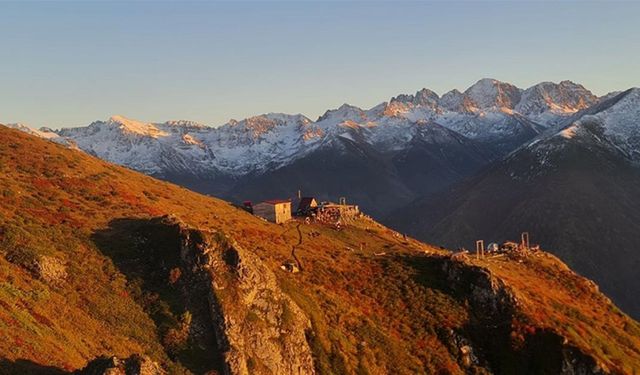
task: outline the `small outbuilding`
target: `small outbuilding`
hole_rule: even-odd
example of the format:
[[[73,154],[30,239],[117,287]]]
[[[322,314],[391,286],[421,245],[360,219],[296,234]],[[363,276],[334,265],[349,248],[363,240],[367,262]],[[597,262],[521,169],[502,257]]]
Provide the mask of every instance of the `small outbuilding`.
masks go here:
[[[257,216],[261,217],[267,220],[278,224],[286,222],[291,220],[291,200],[268,200],[263,202],[253,205],[253,214]]]
[[[299,215],[303,215],[305,216],[315,212],[318,208],[318,203],[315,198],[311,197],[302,197],[299,202],[297,210],[297,214]]]

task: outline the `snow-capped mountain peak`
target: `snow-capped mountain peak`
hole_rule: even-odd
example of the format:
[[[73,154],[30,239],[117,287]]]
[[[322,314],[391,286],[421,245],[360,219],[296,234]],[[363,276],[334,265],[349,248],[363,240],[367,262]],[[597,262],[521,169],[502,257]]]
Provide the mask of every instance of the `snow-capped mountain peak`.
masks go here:
[[[326,111],[316,122],[320,122],[324,120],[331,119],[335,121],[340,120],[353,120],[355,121],[363,119],[366,117],[364,110],[358,107],[344,103],[339,108]]]
[[[409,94],[401,94],[391,99],[390,103],[399,102],[406,104],[411,104],[426,107],[430,107],[434,109],[438,106],[438,102],[440,98],[438,94],[426,88],[423,88],[414,95]]]
[[[449,111],[462,112],[466,111],[464,104],[465,98],[463,93],[456,89],[454,89],[444,94],[443,94],[439,101],[439,105],[443,108]]]
[[[535,85],[525,90],[522,94],[521,100],[515,108],[517,112],[541,122],[554,122],[555,119],[572,114],[596,104],[599,100],[595,95],[581,85],[566,80],[559,83],[547,82],[543,82]]]
[[[278,113],[270,113],[256,116],[239,121],[233,120],[219,128],[217,132],[223,138],[236,139],[244,144],[248,144],[260,141],[277,133],[279,138],[286,137],[292,135],[287,133],[294,133],[311,123],[311,120],[301,114],[293,115]]]
[[[171,120],[163,123],[166,127],[184,128],[193,129],[204,128],[209,127],[206,125],[195,121],[185,120]]]
[[[507,160],[518,158],[525,160],[537,160],[536,164],[523,165],[518,175],[523,176],[535,177],[553,170],[557,165],[558,161],[568,154],[584,153],[589,155],[604,154],[609,155],[605,160],[612,160],[618,158],[636,165],[640,164],[640,89],[633,88],[579,112],[563,127],[559,130],[545,133],[512,154]],[[567,154],[566,149],[574,150]]]
[[[491,109],[505,109],[509,110],[513,109],[520,100],[522,90],[513,85],[490,78],[485,78],[480,80],[466,90],[464,94],[468,100],[472,107],[466,108],[472,111],[476,110]]]
[[[586,116],[579,122],[595,122],[601,125],[605,136],[623,152],[636,162],[640,162],[640,88],[633,88],[617,96],[618,100],[614,104],[600,112],[590,116]]]
[[[105,125],[109,127],[116,127],[122,131],[143,136],[155,138],[169,135],[151,123],[147,123],[127,118],[121,115],[113,115],[104,123],[99,122],[95,125]]]
[[[569,125],[558,134],[562,135],[566,135],[565,129],[575,134],[576,129],[587,126],[596,126],[601,130],[602,134],[608,137],[623,148],[627,145],[634,144],[633,152],[640,156],[640,88],[633,88],[607,99],[600,104],[591,108],[575,121]]]
[[[12,123],[10,124],[6,124],[7,127],[15,129],[43,138],[51,140],[55,140],[59,138],[58,134],[50,129],[46,128],[36,129],[29,126],[25,124],[19,123]]]

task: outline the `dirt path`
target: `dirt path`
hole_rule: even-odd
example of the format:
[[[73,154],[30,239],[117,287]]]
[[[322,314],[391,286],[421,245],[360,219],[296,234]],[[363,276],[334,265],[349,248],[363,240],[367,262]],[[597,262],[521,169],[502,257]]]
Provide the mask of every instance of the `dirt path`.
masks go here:
[[[303,223],[298,223],[296,227],[297,232],[299,237],[298,240],[297,244],[293,245],[292,246],[292,253],[291,251],[292,256],[296,262],[298,267],[300,271],[304,271],[303,270],[302,264],[298,258],[295,253],[297,246],[301,245],[303,240],[302,234],[300,228],[301,224]]]
[[[303,272],[303,267],[301,262],[297,256],[296,253],[296,248],[303,243],[303,238],[302,233],[299,227],[303,224],[299,221],[296,226],[296,228],[298,235],[298,241],[295,245],[291,245],[291,255],[292,257],[295,261],[299,270]],[[290,229],[291,228],[286,228],[281,234],[281,238],[286,242],[287,242],[285,235]]]

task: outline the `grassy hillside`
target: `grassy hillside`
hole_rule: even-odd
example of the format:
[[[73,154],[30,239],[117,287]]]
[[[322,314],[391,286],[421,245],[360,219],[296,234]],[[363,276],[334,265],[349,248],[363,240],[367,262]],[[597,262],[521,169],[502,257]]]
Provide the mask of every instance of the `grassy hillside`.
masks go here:
[[[322,225],[293,222],[283,225],[270,224],[224,202],[101,161],[79,152],[0,126],[0,337],[0,373],[62,373],[83,367],[90,360],[99,355],[147,354],[173,373],[202,373],[210,369],[220,369],[220,354],[205,329],[200,341],[180,340],[180,331],[199,306],[181,293],[175,282],[181,270],[175,235],[154,224],[160,216],[171,214],[197,230],[221,233],[258,256],[275,274],[280,287],[312,321],[307,337],[317,372],[325,374],[434,373],[549,373],[559,369],[566,350],[613,373],[635,373],[640,362],[640,326],[617,309],[586,280],[575,275],[553,256],[541,255],[518,260],[502,259],[453,261],[446,251],[406,238],[364,217],[340,232]],[[282,263],[290,260],[293,246],[304,270],[293,275],[280,269]]]
[[[492,241],[501,241],[518,236],[521,231],[530,231],[536,243],[551,251],[578,272],[596,281],[607,295],[611,296],[622,309],[634,317],[640,317],[640,284],[638,276],[640,257],[636,244],[640,230],[640,170],[619,155],[593,141],[569,143],[546,156],[544,168],[538,164],[539,153],[524,149],[513,157],[490,168],[483,173],[445,192],[419,200],[396,214],[390,222],[421,239],[451,247],[472,246],[475,240],[481,238]],[[559,137],[545,142],[553,144],[562,142],[563,138]]]

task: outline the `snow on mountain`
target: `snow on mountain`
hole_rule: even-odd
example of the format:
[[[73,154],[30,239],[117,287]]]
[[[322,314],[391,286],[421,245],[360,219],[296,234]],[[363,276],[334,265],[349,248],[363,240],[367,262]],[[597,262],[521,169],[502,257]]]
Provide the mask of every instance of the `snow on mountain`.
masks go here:
[[[521,101],[516,105],[515,110],[519,113],[535,121],[542,123],[554,124],[560,119],[596,104],[599,100],[595,95],[581,85],[568,81],[563,81],[557,84],[552,82],[543,82],[526,89],[522,94]]]
[[[110,118],[106,121],[97,121],[85,127],[61,129],[58,134],[64,138],[72,140],[82,150],[105,160],[119,164],[150,174],[162,174],[166,165],[178,167],[186,166],[190,169],[199,171],[206,170],[205,166],[209,161],[210,153],[192,142],[185,143],[180,134],[165,130],[165,126],[133,120],[118,115]]]
[[[106,126],[111,127],[116,127],[122,131],[143,136],[147,136],[152,138],[156,138],[161,137],[168,135],[153,124],[138,121],[129,119],[119,115],[112,116],[106,123]]]
[[[436,121],[447,127],[468,137],[480,141],[491,142],[516,136],[524,132],[531,133],[527,135],[532,137],[544,130],[542,125],[533,122],[522,116],[516,115],[506,114],[500,111],[490,111],[473,114],[468,114],[446,113],[439,117]]]
[[[569,155],[577,153],[581,155],[586,152],[593,154],[606,154],[613,158],[624,160],[633,164],[640,164],[640,89],[633,88],[576,113],[565,126],[555,132],[546,132],[512,154],[504,160],[505,164],[520,167],[512,171],[512,179],[530,179],[554,170],[562,159]],[[526,162],[514,162],[515,159],[526,160]]]
[[[604,136],[615,147],[636,163],[640,162],[640,88],[634,88],[616,96],[617,100],[614,104],[603,110],[593,115],[587,115],[580,119],[575,125],[579,127],[589,126],[590,124],[601,127]]]
[[[13,123],[11,124],[6,124],[7,127],[15,129],[43,138],[51,140],[55,140],[59,138],[59,135],[50,129],[44,128],[39,129],[35,129],[24,124],[20,123]]]
[[[574,124],[570,126],[566,128],[565,128],[556,134],[566,139],[571,139],[575,137],[580,130],[579,126],[575,124]]]
[[[457,132],[469,138],[483,142],[499,142],[507,141],[503,148],[509,148],[521,141],[522,137],[528,137],[536,135],[543,127],[516,113],[514,109],[520,100],[522,90],[510,84],[491,79],[482,79],[463,92],[454,89],[440,97],[435,93],[427,89],[422,89],[414,95],[401,94],[391,99],[389,103],[383,103],[385,109],[377,116],[400,118],[413,123],[437,123]],[[360,110],[361,112],[351,112],[352,117],[363,117],[374,123],[385,123],[379,119],[372,119],[368,112]],[[326,118],[327,114],[320,119]]]
[[[217,128],[190,121],[181,120],[153,123],[138,121],[121,116],[114,116],[105,121],[97,121],[86,127],[62,129],[56,132],[28,128],[24,130],[40,136],[58,141],[68,140],[83,150],[99,157],[152,175],[185,174],[209,178],[220,175],[235,176],[258,174],[284,166],[322,147],[341,147],[342,140],[366,144],[383,153],[397,152],[421,137],[430,138],[432,142],[453,142],[436,126],[443,126],[472,140],[492,145],[497,156],[503,155],[542,132],[546,126],[552,125],[599,101],[594,95],[583,87],[568,81],[557,83],[544,82],[524,90],[494,79],[481,79],[463,92],[453,90],[440,97],[434,92],[425,88],[413,94],[401,94],[368,110],[345,104],[336,109],[328,110],[314,122],[304,116],[273,113],[256,116],[239,121],[233,120]]]
[[[439,101],[439,106],[448,111],[460,113],[478,113],[488,111],[495,111],[509,113],[511,112],[520,99],[522,90],[508,83],[489,78],[485,78],[480,80],[466,90],[463,93],[455,89],[445,93]]]
[[[256,116],[240,121],[233,120],[217,129],[217,131],[212,133],[217,135],[216,140],[220,146],[226,146],[231,142],[233,146],[240,145],[253,145],[265,142],[289,140],[294,140],[307,129],[304,128],[312,122],[303,115],[290,115],[278,113],[270,113],[264,115]]]
[[[627,151],[629,156],[638,153],[640,156],[640,88],[633,88],[613,96],[608,96],[608,99],[584,112],[579,112],[577,118],[554,135],[568,139],[572,139],[588,130],[590,133],[594,133],[604,139],[610,141],[618,147]]]
[[[516,114],[513,109],[520,99],[521,90],[512,85],[492,79],[482,79],[462,93],[456,90],[452,90],[441,97],[427,89],[422,89],[414,95],[401,94],[391,99],[389,103],[383,103],[367,111],[346,105],[334,111],[329,111],[319,119],[318,123],[325,123],[330,119],[335,123],[347,124],[346,119],[370,131],[374,143],[385,144],[395,143],[395,148],[401,148],[403,143],[409,140],[412,132],[406,130],[417,124],[433,123],[442,125],[471,139],[488,143],[495,143],[496,152],[500,154],[512,149],[528,138],[536,136],[544,127]]]
[[[450,91],[442,95],[442,96],[438,103],[440,107],[446,110],[459,113],[463,113],[467,111],[465,104],[465,95],[456,89]]]
[[[203,124],[194,121],[184,120],[172,120],[170,121],[166,121],[163,125],[168,128],[175,129],[199,129],[206,128],[207,126]]]
[[[223,126],[201,134],[201,140],[215,151],[217,155],[216,167],[220,170],[232,174],[258,173],[267,169],[276,168],[290,162],[293,158],[301,156],[320,139],[323,133],[311,120],[302,115],[291,115],[279,113],[271,113],[263,115],[256,116],[240,121],[232,120]]]
[[[411,141],[421,133],[420,129],[431,126],[437,126],[431,120],[435,114],[432,101],[425,101],[425,96],[419,96],[426,91],[421,89],[416,96],[408,95],[394,98],[388,103],[383,103],[368,110],[363,110],[354,106],[344,105],[336,110],[327,111],[315,124],[325,132],[328,137],[337,136],[355,141],[364,142],[374,147],[381,152],[391,152],[401,150]],[[419,103],[428,103],[426,108]]]
[[[494,79],[486,78],[480,80],[466,90],[464,94],[472,106],[470,110],[474,111],[486,109],[494,109],[506,111],[513,109],[520,100],[522,90],[508,83],[498,81]]]
[[[402,94],[391,99],[390,103],[398,102],[408,104],[412,104],[417,106],[430,108],[434,110],[439,106],[439,102],[440,98],[436,93],[428,89],[424,88],[413,95]]]
[[[618,95],[622,93],[622,91],[612,91],[614,92],[610,92],[604,95],[599,98],[599,101],[602,102],[617,96]]]
[[[293,155],[300,154],[307,145],[313,143],[321,134],[308,118],[301,115],[291,115],[270,113],[240,121],[233,120],[217,129],[189,121],[170,121],[163,123],[147,123],[126,118],[122,116],[114,116],[106,121],[97,121],[86,127],[61,129],[58,134],[63,137],[75,141],[79,148],[103,159],[154,175],[183,174],[212,177],[220,173],[238,175],[256,172],[286,163]]]
[[[463,92],[453,89],[439,98],[436,94],[424,90],[414,95],[400,95],[392,99],[387,111],[388,115],[401,116],[414,121],[428,120],[441,124],[469,138],[485,142],[502,142],[509,138],[513,138],[513,144],[520,142],[523,138],[536,136],[546,127],[555,125],[579,111],[594,105],[602,100],[598,98],[582,86],[569,81],[563,81],[559,83],[544,82],[523,90],[510,84],[493,79],[487,78],[480,80]],[[417,101],[421,92],[429,100]],[[505,148],[511,147],[508,143]]]

